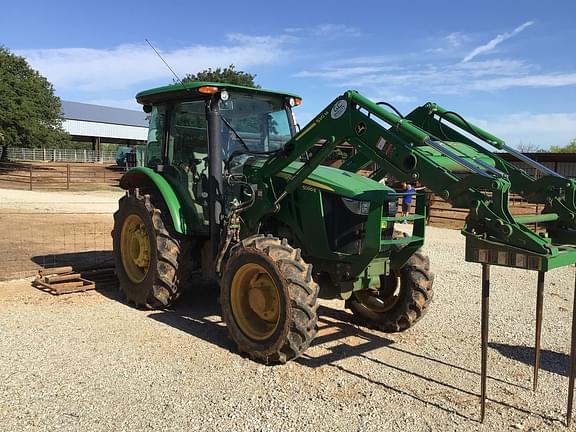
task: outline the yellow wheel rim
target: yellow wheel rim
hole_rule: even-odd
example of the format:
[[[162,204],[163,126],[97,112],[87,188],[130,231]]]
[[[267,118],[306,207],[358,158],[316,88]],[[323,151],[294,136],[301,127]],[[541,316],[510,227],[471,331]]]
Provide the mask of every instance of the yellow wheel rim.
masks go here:
[[[231,308],[237,324],[245,335],[254,340],[260,341],[265,340],[274,334],[278,326],[280,318],[280,296],[278,288],[267,270],[259,264],[249,263],[241,266],[235,274],[231,283]]]
[[[366,308],[375,313],[385,313],[392,309],[399,302],[401,286],[399,274],[395,273],[390,273],[390,275],[381,278],[381,288],[378,290],[373,290],[367,289],[354,292],[356,299]]]
[[[121,256],[124,269],[129,279],[135,283],[139,283],[144,280],[148,272],[150,261],[150,241],[143,220],[137,214],[131,214],[126,218],[122,227],[121,236]]]

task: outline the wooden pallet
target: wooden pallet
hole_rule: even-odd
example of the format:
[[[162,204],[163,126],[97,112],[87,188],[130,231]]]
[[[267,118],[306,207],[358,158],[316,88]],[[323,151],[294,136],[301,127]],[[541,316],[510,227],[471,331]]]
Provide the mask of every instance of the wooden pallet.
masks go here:
[[[74,273],[71,267],[58,267],[60,268],[43,269],[38,271],[38,275],[32,283],[33,286],[44,291],[46,291],[54,295],[58,295],[85,291],[95,289],[95,282],[82,278],[79,273]]]

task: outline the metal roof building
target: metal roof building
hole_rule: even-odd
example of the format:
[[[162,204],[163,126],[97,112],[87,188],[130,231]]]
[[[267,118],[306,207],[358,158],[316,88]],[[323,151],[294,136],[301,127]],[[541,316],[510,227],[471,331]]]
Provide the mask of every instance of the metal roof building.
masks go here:
[[[73,141],[85,141],[92,142],[94,150],[99,150],[101,142],[129,145],[144,144],[147,138],[148,119],[146,113],[140,111],[67,101],[62,101],[62,108],[64,120],[63,127],[72,137]]]

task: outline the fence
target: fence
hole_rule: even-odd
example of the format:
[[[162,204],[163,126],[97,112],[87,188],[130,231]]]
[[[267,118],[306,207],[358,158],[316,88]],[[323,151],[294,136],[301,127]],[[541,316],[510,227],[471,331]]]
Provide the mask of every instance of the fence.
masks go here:
[[[73,266],[76,272],[93,268],[113,266],[112,255],[112,240],[110,234],[113,226],[111,212],[103,213],[72,214],[66,213],[30,213],[14,211],[7,212],[3,211],[0,214],[0,224],[10,228],[1,230],[0,235],[0,281],[10,279],[33,276],[38,269],[46,267]]]
[[[438,227],[455,228],[462,228],[466,217],[470,213],[468,209],[453,208],[451,204],[444,200],[434,194],[428,193],[427,197],[429,201],[429,215],[430,225]],[[509,200],[509,207],[510,211],[513,216],[529,214],[537,214],[543,209],[543,205],[529,203],[518,195],[511,194]]]
[[[525,155],[565,177],[576,177],[576,153],[543,153],[525,153]],[[498,155],[519,168],[525,170],[529,175],[536,176],[537,174],[536,170],[532,167],[523,162],[519,161],[512,156],[506,153],[498,154]]]
[[[114,165],[70,163],[65,164],[21,163],[4,162],[0,164],[0,187],[14,189],[37,190],[80,189],[88,189],[105,186],[116,186],[125,169]]]
[[[70,194],[65,192],[49,194],[26,193],[0,188],[0,256],[0,280],[33,275],[35,270],[44,267],[72,266],[78,271],[112,266],[112,243],[113,213],[118,209],[118,199],[123,195],[123,191],[99,191],[95,193]],[[96,164],[101,169],[101,164]]]
[[[29,161],[67,162],[82,163],[99,163],[114,162],[116,157],[117,151],[101,151],[77,149],[67,149],[27,148],[20,148],[8,147],[8,159],[12,160]]]

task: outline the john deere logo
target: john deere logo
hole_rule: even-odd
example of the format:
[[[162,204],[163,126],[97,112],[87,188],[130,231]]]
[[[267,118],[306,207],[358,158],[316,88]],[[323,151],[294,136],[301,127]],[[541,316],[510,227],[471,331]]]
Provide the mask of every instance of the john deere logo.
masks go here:
[[[335,120],[341,117],[345,112],[347,108],[347,101],[344,99],[340,99],[340,100],[336,102],[333,106],[331,110],[331,118]]]
[[[359,122],[355,127],[355,131],[358,136],[364,134],[367,128],[366,124],[363,122]]]

